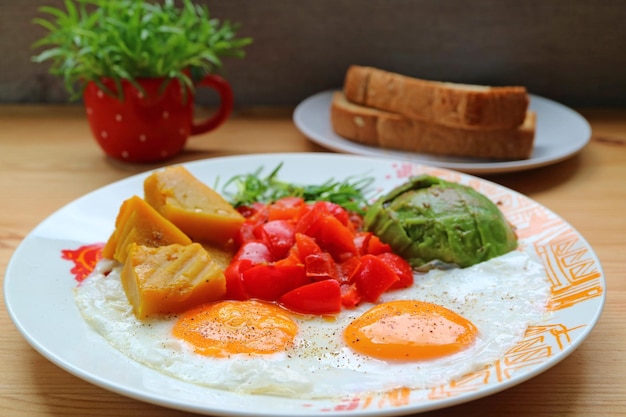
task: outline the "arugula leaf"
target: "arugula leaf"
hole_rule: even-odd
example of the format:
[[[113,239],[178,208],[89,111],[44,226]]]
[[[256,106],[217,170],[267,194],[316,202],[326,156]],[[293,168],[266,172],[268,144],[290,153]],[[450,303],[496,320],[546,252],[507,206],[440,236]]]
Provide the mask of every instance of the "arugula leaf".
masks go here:
[[[262,166],[252,173],[237,175],[231,178],[224,184],[222,193],[234,207],[250,205],[256,202],[271,203],[281,198],[291,196],[303,198],[306,202],[329,201],[339,205],[350,211],[363,214],[368,204],[367,195],[370,185],[374,182],[374,177],[349,177],[342,181],[338,181],[332,178],[319,185],[303,185],[286,182],[278,178],[278,174],[283,165],[282,162],[276,167],[266,176],[261,178]],[[229,189],[234,188],[234,192]]]

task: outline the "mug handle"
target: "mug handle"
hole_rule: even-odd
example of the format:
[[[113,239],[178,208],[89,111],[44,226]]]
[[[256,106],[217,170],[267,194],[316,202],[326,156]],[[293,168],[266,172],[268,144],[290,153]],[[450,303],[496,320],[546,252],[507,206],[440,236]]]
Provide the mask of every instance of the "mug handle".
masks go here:
[[[198,86],[203,86],[212,88],[217,91],[220,97],[220,105],[215,114],[206,120],[192,123],[190,135],[195,135],[205,133],[215,129],[221,125],[230,115],[232,112],[234,104],[234,99],[232,89],[229,83],[223,78],[214,74],[208,74],[198,82]]]

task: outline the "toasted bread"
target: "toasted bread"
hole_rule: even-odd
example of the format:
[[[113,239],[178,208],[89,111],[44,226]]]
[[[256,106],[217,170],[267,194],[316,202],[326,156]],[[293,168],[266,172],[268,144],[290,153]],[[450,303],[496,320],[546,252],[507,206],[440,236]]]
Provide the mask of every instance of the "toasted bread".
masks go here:
[[[357,104],[402,115],[409,118],[451,127],[458,127],[468,129],[496,129],[513,128],[525,123],[529,102],[526,88],[522,86],[496,87],[453,83],[425,80],[394,73],[371,67],[353,65],[347,71],[344,83],[344,92],[348,100]]]
[[[533,149],[536,125],[536,114],[528,110],[520,126],[496,129],[457,128],[405,117],[401,115],[358,105],[347,100],[343,92],[336,91],[333,96],[330,115],[332,129],[339,135],[351,141],[371,146],[431,154],[481,158],[493,160],[518,160],[530,158]]]

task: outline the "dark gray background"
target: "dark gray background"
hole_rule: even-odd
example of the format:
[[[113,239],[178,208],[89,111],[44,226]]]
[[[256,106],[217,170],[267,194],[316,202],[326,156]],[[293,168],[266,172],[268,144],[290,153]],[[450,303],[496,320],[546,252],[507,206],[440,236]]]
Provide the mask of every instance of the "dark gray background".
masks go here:
[[[626,106],[626,1],[620,0],[366,0],[197,0],[207,4],[215,17],[241,23],[240,36],[252,36],[256,42],[247,48],[247,56],[244,60],[226,59],[224,74],[233,84],[237,106],[258,105],[294,105],[317,91],[340,87],[346,68],[351,64],[370,65],[426,79],[497,85],[526,85],[529,91],[575,107]],[[47,73],[47,64],[34,64],[30,59],[34,52],[29,46],[45,32],[31,23],[41,5],[61,5],[63,0],[0,0],[0,103],[66,103],[68,97],[60,79]],[[200,103],[210,104],[216,99],[211,93],[199,96]]]

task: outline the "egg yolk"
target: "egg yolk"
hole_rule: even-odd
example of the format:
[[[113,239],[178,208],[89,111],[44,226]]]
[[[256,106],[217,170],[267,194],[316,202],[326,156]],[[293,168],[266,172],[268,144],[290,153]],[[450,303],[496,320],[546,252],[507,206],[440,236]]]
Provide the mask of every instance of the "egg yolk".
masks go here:
[[[297,324],[291,319],[286,311],[276,305],[250,300],[248,301],[226,301],[202,306],[188,311],[178,319],[173,328],[173,335],[191,344],[197,353],[207,356],[220,357],[227,357],[234,354],[242,354],[259,355],[275,353],[286,349],[291,345],[298,329]]]
[[[398,300],[377,305],[349,324],[344,333],[344,339],[351,348],[358,352],[371,357],[388,360],[427,360],[449,355],[464,349],[473,343],[477,334],[477,330],[473,323],[456,313],[444,307],[426,302],[411,300]]]

